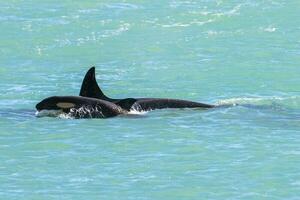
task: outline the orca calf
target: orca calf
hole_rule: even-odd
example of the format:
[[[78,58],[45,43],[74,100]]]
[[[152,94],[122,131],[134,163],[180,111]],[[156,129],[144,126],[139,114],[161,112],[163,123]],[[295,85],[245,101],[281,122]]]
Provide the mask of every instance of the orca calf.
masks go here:
[[[159,98],[134,98],[116,99],[110,98],[105,95],[101,90],[96,80],[95,73],[95,67],[91,67],[86,74],[83,80],[79,96],[99,99],[118,104],[121,102],[120,106],[124,109],[128,111],[134,109],[140,111],[146,111],[158,109],[171,108],[201,108],[205,109],[212,108],[216,107],[213,105],[184,100],[177,99]]]
[[[47,110],[54,110],[61,111],[64,113],[68,114],[72,117],[77,118],[104,118],[113,117],[121,114],[125,114],[129,111],[123,109],[122,107],[126,107],[126,103],[132,104],[137,100],[131,99],[125,99],[124,101],[120,101],[116,104],[111,102],[99,99],[85,97],[73,96],[53,96],[45,99],[40,102],[35,106],[38,111]]]

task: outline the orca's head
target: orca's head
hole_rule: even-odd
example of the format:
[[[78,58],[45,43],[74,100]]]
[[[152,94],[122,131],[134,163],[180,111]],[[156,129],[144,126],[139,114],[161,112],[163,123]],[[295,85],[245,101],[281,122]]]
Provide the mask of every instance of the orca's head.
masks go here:
[[[64,101],[61,97],[55,96],[51,97],[49,97],[43,100],[36,105],[36,109],[39,111],[44,110],[64,110],[69,109],[75,107],[75,104],[70,102]]]

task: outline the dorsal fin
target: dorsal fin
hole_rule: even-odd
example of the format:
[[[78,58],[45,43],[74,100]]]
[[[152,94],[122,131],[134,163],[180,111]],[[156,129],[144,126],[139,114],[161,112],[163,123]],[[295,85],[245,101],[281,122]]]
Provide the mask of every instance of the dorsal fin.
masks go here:
[[[110,101],[111,99],[104,95],[97,83],[95,75],[95,67],[91,67],[87,72],[83,80],[79,96],[94,98]]]

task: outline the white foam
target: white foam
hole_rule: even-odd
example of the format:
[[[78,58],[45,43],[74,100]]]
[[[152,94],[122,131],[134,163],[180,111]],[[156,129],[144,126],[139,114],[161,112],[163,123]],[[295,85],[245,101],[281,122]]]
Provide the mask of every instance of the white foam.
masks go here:
[[[237,5],[230,10],[224,12],[218,13],[213,14],[213,16],[221,17],[224,16],[230,16],[237,15],[241,14],[239,13],[242,6],[242,4],[238,4],[240,5]]]
[[[61,110],[40,110],[42,111],[38,111],[35,113],[36,117],[56,117],[66,119],[73,119],[70,114],[65,113]]]
[[[144,115],[150,111],[152,110],[143,110],[141,106],[140,105],[135,103],[136,104],[133,104],[128,114],[135,115]]]
[[[206,24],[214,22],[214,20],[212,19],[210,19],[206,21],[202,21],[194,20],[188,23],[181,23],[165,24],[158,24],[164,28],[180,27],[188,27],[193,25],[197,25],[201,26]]]
[[[267,27],[263,29],[265,32],[274,32],[278,29],[277,28],[270,26]]]
[[[140,111],[135,109],[131,109],[128,113],[130,115],[144,115],[148,113],[148,111],[142,111],[144,110]]]
[[[62,113],[62,111],[60,110],[40,110],[42,111],[38,111],[34,114],[38,117],[43,117],[47,116],[51,117],[55,117]]]

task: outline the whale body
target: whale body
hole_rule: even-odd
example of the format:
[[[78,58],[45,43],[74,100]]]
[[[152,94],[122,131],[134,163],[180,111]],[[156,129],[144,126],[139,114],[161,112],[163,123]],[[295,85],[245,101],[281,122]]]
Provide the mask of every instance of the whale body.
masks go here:
[[[55,96],[49,97],[43,100],[36,105],[37,111],[48,110],[60,111],[67,114],[71,117],[76,118],[103,118],[114,117],[122,114],[126,114],[132,110],[143,111],[148,111],[157,109],[174,108],[198,108],[205,109],[217,107],[214,105],[207,104],[191,101],[178,99],[162,98],[133,98],[115,99],[107,97],[102,91],[99,86],[96,80],[95,73],[95,67],[91,67],[88,71],[85,76],[82,83],[79,96]]]
[[[95,67],[91,67],[87,72],[83,80],[79,96],[94,98],[116,103],[123,101],[123,109],[127,110],[134,109],[140,111],[146,111],[158,109],[171,108],[199,108],[206,109],[215,107],[215,105],[206,104],[197,102],[178,99],[160,98],[134,98],[116,99],[110,98],[105,95],[100,88],[96,80],[95,73]]]

